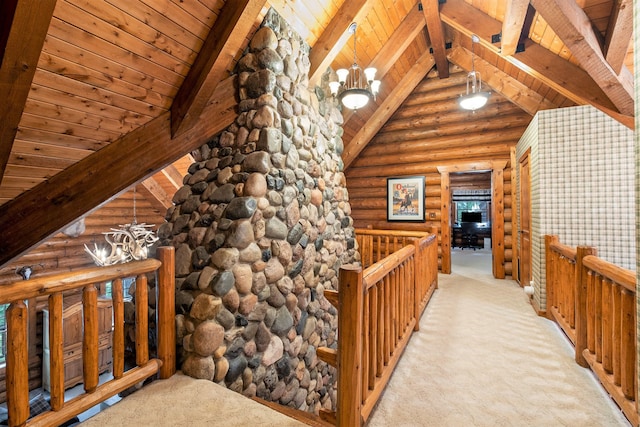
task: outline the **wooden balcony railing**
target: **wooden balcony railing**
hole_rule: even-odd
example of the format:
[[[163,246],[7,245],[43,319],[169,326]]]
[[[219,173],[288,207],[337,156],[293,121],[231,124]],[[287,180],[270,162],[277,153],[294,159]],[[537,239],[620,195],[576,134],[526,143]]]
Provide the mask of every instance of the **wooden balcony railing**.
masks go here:
[[[175,372],[174,248],[164,247],[158,249],[159,260],[151,259],[107,267],[96,267],[13,283],[2,287],[0,295],[0,304],[11,304],[7,310],[7,361],[6,365],[7,399],[10,426],[50,426],[59,425],[112,396],[157,373],[163,378],[168,378]],[[28,354],[28,337],[27,310],[24,300],[48,295],[49,322],[51,410],[29,419]],[[83,306],[83,342],[82,353],[83,363],[84,393],[68,401],[64,402],[63,327],[62,318],[63,292],[81,290]],[[98,293],[96,284],[112,281],[114,327],[113,332],[113,379],[98,386]],[[136,277],[136,367],[125,372],[124,305],[122,287],[122,278]],[[158,272],[157,289],[158,358],[150,359],[148,348],[148,300],[147,273]]]
[[[574,249],[559,243],[557,236],[545,236],[547,269],[547,290],[548,306],[558,323],[575,345],[575,359],[578,364],[591,369],[633,425],[638,426],[636,351],[636,277],[634,272],[620,267],[596,257],[594,248],[580,246]]]
[[[393,236],[397,231],[363,230],[371,236],[377,236],[368,255],[363,251],[363,257],[372,255],[377,261],[363,270],[358,266],[343,267],[340,272],[340,292],[325,291],[325,295],[338,307],[338,350],[325,348],[318,349],[319,358],[338,367],[338,391],[337,414],[322,414],[323,418],[339,426],[358,426],[365,423],[385,388],[400,357],[419,321],[421,315],[437,285],[437,240],[434,234],[422,233],[418,236]],[[404,246],[394,243],[396,237],[408,238],[404,242]],[[382,232],[390,235],[379,240]]]

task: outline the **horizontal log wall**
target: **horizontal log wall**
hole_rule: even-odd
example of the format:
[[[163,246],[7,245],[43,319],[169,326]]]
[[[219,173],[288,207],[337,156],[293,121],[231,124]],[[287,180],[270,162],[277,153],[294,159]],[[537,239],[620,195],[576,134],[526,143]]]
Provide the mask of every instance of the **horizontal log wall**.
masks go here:
[[[512,275],[513,234],[512,187],[510,157],[510,149],[515,146],[531,119],[529,115],[497,94],[493,92],[486,107],[473,113],[461,111],[456,101],[457,96],[467,91],[463,73],[453,73],[450,78],[439,80],[431,76],[424,79],[346,171],[347,182],[355,227],[366,227],[370,225],[377,229],[403,229],[415,231],[429,231],[434,226],[438,228],[440,244],[442,239],[441,220],[441,195],[439,166],[452,166],[463,162],[504,160],[508,162],[504,171],[505,269],[507,275]],[[403,222],[388,222],[386,209],[387,177],[420,175],[426,178],[425,199],[426,219],[425,223]]]
[[[133,221],[133,191],[129,190],[91,213],[85,219],[85,230],[79,237],[70,237],[62,233],[58,233],[32,249],[16,260],[0,268],[0,286],[16,280],[16,270],[23,266],[32,266],[33,272],[31,277],[69,271],[83,267],[94,266],[93,261],[84,249],[84,244],[91,248],[95,242],[100,246],[106,244],[102,233]],[[142,189],[140,185],[136,193],[136,215],[138,223],[155,224],[154,231],[164,222],[165,212],[160,212],[142,196]]]

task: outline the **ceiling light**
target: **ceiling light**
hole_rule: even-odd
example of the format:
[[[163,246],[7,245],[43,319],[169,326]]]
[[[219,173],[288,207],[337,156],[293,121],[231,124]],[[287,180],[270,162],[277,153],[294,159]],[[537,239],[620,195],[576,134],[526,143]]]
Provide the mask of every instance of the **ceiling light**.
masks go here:
[[[462,109],[473,111],[483,107],[487,102],[490,95],[489,91],[483,92],[482,89],[482,81],[480,73],[475,70],[474,61],[474,45],[479,42],[479,37],[476,35],[472,35],[472,70],[468,73],[466,82],[467,86],[465,95],[461,95],[458,99],[458,103]]]
[[[349,34],[353,34],[353,51],[354,61],[352,66],[348,69],[338,69],[336,73],[338,77],[338,81],[333,81],[329,82],[330,89],[332,95],[337,97],[345,107],[354,111],[367,105],[370,99],[374,99],[378,93],[380,85],[380,80],[375,80],[376,68],[367,68],[363,71],[361,67],[357,64],[356,45],[356,31],[357,25],[354,21],[349,27]]]

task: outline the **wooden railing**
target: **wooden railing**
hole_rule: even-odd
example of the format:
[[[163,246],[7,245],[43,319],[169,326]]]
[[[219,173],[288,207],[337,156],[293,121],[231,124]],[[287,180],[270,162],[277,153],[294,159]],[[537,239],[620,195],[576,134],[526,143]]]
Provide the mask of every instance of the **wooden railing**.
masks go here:
[[[381,395],[414,330],[416,330],[421,315],[437,285],[437,240],[434,234],[421,233],[421,238],[411,237],[402,247],[394,246],[395,250],[363,270],[358,266],[343,267],[340,271],[340,289],[336,294],[325,290],[325,294],[338,308],[338,350],[323,348],[318,349],[318,356],[338,368],[338,391],[337,414],[322,414],[324,419],[340,426],[359,426],[365,423]],[[374,249],[376,258],[383,250]],[[391,234],[398,232],[386,231]]]
[[[602,384],[634,426],[638,425],[636,350],[636,277],[635,272],[622,268],[597,257],[595,248],[579,246],[574,250],[558,243],[557,236],[544,236],[547,243],[547,297],[554,301],[552,308],[554,313],[562,313],[566,317],[572,317],[572,322],[557,322],[569,336],[573,335],[576,362],[584,367],[589,367],[596,375]],[[554,259],[561,251],[567,259],[573,253],[573,267],[557,267],[559,263],[569,264],[568,260]],[[573,324],[571,332],[567,329]],[[550,258],[554,264],[549,264]]]
[[[163,378],[168,378],[175,373],[174,248],[164,247],[157,250],[160,261],[152,259],[107,267],[96,267],[19,282],[3,286],[0,293],[0,304],[11,304],[7,310],[7,330],[8,338],[6,372],[7,386],[7,402],[10,426],[52,426],[59,425],[86,410],[116,394],[157,373]],[[48,296],[50,357],[50,380],[51,410],[29,419],[28,354],[28,332],[26,300],[41,296]],[[63,293],[81,289],[83,306],[83,373],[85,393],[65,402],[64,398],[63,331],[62,315]],[[112,281],[113,315],[113,379],[98,386],[98,293],[96,284]],[[126,371],[124,367],[125,347],[122,278],[136,277],[135,299],[136,303],[136,367]],[[158,358],[149,359],[148,342],[148,290],[146,273],[158,272],[157,287]]]
[[[560,243],[557,236],[545,236],[546,254],[547,311],[560,326],[575,346],[575,311],[576,279],[576,249]]]

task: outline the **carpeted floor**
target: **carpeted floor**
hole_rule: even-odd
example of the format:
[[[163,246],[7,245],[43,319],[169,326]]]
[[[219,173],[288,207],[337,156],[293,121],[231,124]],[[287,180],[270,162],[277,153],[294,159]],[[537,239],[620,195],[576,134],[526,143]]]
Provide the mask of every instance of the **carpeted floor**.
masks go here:
[[[491,260],[489,251],[458,250],[452,253],[453,275],[439,275],[440,289],[436,291],[420,322],[421,331],[414,334],[378,406],[370,418],[369,426],[592,426],[628,426],[627,421],[590,372],[574,363],[571,345],[553,323],[536,315],[521,288],[513,280],[493,280],[491,273]]]

